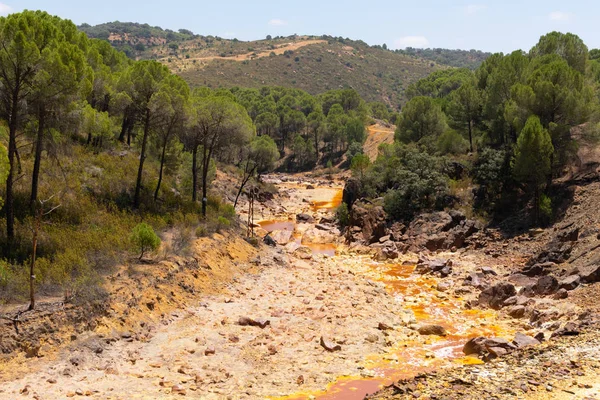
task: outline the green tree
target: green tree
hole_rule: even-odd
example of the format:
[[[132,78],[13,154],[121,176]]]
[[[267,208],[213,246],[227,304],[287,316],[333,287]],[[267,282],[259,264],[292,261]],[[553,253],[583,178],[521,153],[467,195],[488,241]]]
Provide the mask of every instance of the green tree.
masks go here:
[[[163,99],[165,95],[163,87],[165,79],[171,75],[167,67],[155,61],[142,61],[134,63],[131,68],[123,75],[122,79],[127,81],[128,86],[127,90],[133,106],[136,110],[136,114],[140,117],[140,122],[142,130],[142,134],[140,146],[140,156],[133,203],[134,209],[140,206],[144,163],[147,156],[147,146],[150,135],[161,121],[168,109],[164,110],[160,105],[164,103]]]
[[[227,146],[240,147],[249,142],[251,137],[254,133],[254,126],[245,109],[231,98],[213,93],[208,93],[196,90],[191,99],[191,112],[189,120],[189,125],[183,136],[183,141],[192,152],[193,156],[192,173],[193,179],[192,200],[197,201],[197,152],[200,145],[202,150],[202,216],[206,216],[208,185],[208,175],[211,159],[215,153]]]
[[[140,253],[139,259],[141,260],[147,251],[154,251],[158,249],[160,245],[161,241],[157,234],[155,232],[152,227],[145,223],[140,223],[133,228],[130,238],[131,241],[134,246]]]
[[[346,143],[351,144],[355,142],[363,144],[367,137],[365,127],[361,119],[357,118],[351,118],[346,124],[345,128],[346,138]]]
[[[5,207],[7,240],[5,254],[11,254],[14,237],[14,199],[13,186],[15,178],[15,159],[18,155],[17,150],[17,132],[22,127],[24,116],[26,112],[26,103],[35,88],[37,75],[43,70],[42,66],[45,52],[50,50],[56,43],[57,30],[50,15],[40,11],[25,11],[0,18],[0,117],[8,122],[8,150],[9,172],[6,180]]]
[[[268,135],[272,137],[274,136],[280,125],[280,120],[278,116],[274,113],[270,112],[265,112],[260,114],[256,117],[255,122],[256,127],[258,135]]]
[[[481,113],[481,105],[482,103],[481,96],[475,85],[470,82],[466,82],[458,89],[452,93],[448,107],[448,113],[450,117],[450,121],[458,128],[465,129],[468,134],[470,149],[473,153],[473,132],[474,124],[480,119]]]
[[[279,152],[275,142],[270,136],[258,136],[253,138],[248,147],[244,147],[244,159],[242,160],[243,170],[242,180],[233,206],[236,207],[239,197],[248,181],[256,174],[258,174],[260,180],[260,174],[267,172],[273,169],[277,160],[279,159]]]
[[[435,139],[445,131],[447,127],[444,114],[439,106],[431,98],[422,96],[416,97],[409,101],[403,109],[395,134],[395,139],[404,143],[413,142],[419,143],[426,138],[431,138]]]
[[[588,59],[588,48],[578,36],[570,33],[563,34],[555,31],[541,37],[538,43],[531,49],[530,54],[533,58],[551,54],[556,54],[565,59],[569,66],[582,74],[586,73],[586,67]]]
[[[527,121],[517,141],[514,153],[513,168],[513,172],[516,179],[527,186],[529,190],[533,192],[534,204],[534,222],[537,223],[539,215],[539,208],[540,190],[546,181],[551,171],[551,158],[554,150],[550,136],[547,130],[543,128],[538,116],[531,116]]]
[[[357,154],[353,156],[351,163],[351,169],[354,175],[358,175],[362,182],[365,172],[371,163],[369,158],[366,154]]]

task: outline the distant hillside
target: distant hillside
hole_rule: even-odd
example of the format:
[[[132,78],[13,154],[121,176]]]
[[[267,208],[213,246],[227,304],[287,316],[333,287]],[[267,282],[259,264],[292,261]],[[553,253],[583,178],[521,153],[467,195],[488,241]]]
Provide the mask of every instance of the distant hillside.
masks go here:
[[[91,37],[107,40],[115,47],[126,52],[129,57],[136,59],[156,59],[168,65],[171,70],[186,79],[192,86],[227,87],[259,87],[267,85],[276,85],[300,88],[314,95],[327,90],[350,87],[355,89],[368,101],[382,101],[395,108],[405,101],[405,92],[409,85],[437,70],[453,66],[467,66],[473,69],[486,57],[486,53],[435,49],[415,52],[413,48],[401,51],[390,51],[378,46],[370,46],[364,42],[326,36],[312,36],[268,37],[264,40],[245,42],[236,39],[230,40],[218,37],[197,35],[183,28],[177,32],[143,24],[114,22],[93,26],[85,24],[78,27]]]

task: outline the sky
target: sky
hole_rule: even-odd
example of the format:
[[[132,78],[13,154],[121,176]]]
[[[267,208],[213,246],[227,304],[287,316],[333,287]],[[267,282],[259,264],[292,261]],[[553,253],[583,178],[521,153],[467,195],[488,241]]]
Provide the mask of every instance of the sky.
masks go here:
[[[528,50],[537,42],[540,36],[552,31],[571,32],[579,35],[590,48],[600,48],[600,26],[597,21],[600,14],[600,2],[595,0],[498,0],[494,1],[474,0],[458,1],[424,0],[347,1],[309,0],[292,1],[254,0],[199,1],[187,0],[111,0],[93,1],[71,0],[0,0],[0,16],[26,9],[40,9],[61,17],[70,19],[77,24],[88,23],[92,25],[113,21],[146,23],[174,30],[185,28],[202,35],[210,35],[247,40],[263,39],[269,34],[273,36],[298,34],[319,35],[325,34],[363,40],[371,45],[385,43],[389,48],[424,47],[509,52],[519,49]]]

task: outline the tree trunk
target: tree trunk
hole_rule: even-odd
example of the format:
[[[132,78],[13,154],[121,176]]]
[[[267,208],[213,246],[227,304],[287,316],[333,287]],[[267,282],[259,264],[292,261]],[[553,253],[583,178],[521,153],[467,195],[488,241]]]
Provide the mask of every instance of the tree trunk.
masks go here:
[[[161,185],[163,173],[164,164],[165,160],[166,149],[168,141],[168,136],[166,136],[164,141],[163,144],[161,158],[158,181],[154,196],[154,201],[156,202],[158,197],[159,191]]]
[[[247,162],[246,169],[246,173],[243,178],[239,189],[234,202],[234,209],[236,208],[238,200],[243,190],[243,189],[251,177],[254,173],[257,167],[253,167],[250,171],[247,171],[248,166]]]
[[[14,209],[13,186],[15,176],[14,175],[14,165],[16,150],[16,136],[18,124],[18,114],[19,110],[18,105],[19,92],[16,89],[12,97],[11,111],[9,119],[9,139],[8,150],[9,170],[6,182],[6,199],[5,204],[7,237],[5,251],[6,257],[11,255],[14,239]]]
[[[472,122],[470,119],[468,122],[468,123],[469,143],[470,141],[470,152],[473,153],[473,148],[472,131]]]
[[[123,143],[125,142],[125,136],[127,132],[128,128],[128,117],[126,113],[123,118],[121,130],[118,140]]]
[[[140,158],[134,198],[134,208],[139,208],[140,202],[140,197],[142,180],[143,172],[143,167],[146,155],[146,147],[147,141],[149,134],[150,116],[150,112],[147,108],[144,124],[144,131],[142,140],[142,144]]]
[[[34,164],[32,176],[32,181],[30,201],[30,209],[33,210],[36,201],[38,196],[39,176],[41,164],[41,158],[43,147],[43,134],[45,127],[45,112],[42,108],[39,112],[38,120],[38,128],[35,146],[34,160]]]
[[[192,201],[195,202],[197,201],[197,153],[198,145],[195,145],[192,150],[192,158],[193,156],[192,163]]]
[[[210,161],[210,153],[207,155],[206,142],[205,140],[205,144],[203,147],[203,157],[202,164],[203,168],[202,173],[202,215],[204,219],[206,217],[207,207],[207,182],[208,168]]]
[[[34,273],[36,257],[38,232],[40,227],[43,210],[41,206],[39,212],[38,210],[38,214],[35,218],[35,223],[33,235],[32,248],[32,258],[30,264],[30,277],[29,281],[30,291],[30,304],[28,308],[29,311],[34,310],[35,306],[35,288],[34,284],[35,280],[35,275]]]

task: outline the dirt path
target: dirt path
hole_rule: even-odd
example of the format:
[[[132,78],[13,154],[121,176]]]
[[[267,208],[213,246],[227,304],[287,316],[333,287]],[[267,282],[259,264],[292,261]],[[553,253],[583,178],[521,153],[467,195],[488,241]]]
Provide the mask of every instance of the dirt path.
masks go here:
[[[394,128],[384,126],[379,123],[368,127],[368,134],[367,139],[363,147],[364,149],[364,153],[368,155],[372,162],[377,158],[378,152],[378,148],[380,144],[385,143],[391,144],[394,140]]]
[[[221,60],[237,61],[240,62],[260,58],[269,57],[273,53],[276,55],[281,55],[288,51],[294,51],[306,46],[317,44],[326,43],[326,40],[304,40],[301,41],[285,44],[275,48],[275,49],[258,52],[250,52],[238,55],[222,57],[218,55],[199,57],[191,57],[184,60],[185,64],[189,64],[198,61],[206,63],[216,59]],[[159,61],[164,62],[166,61],[171,57],[165,57]]]

